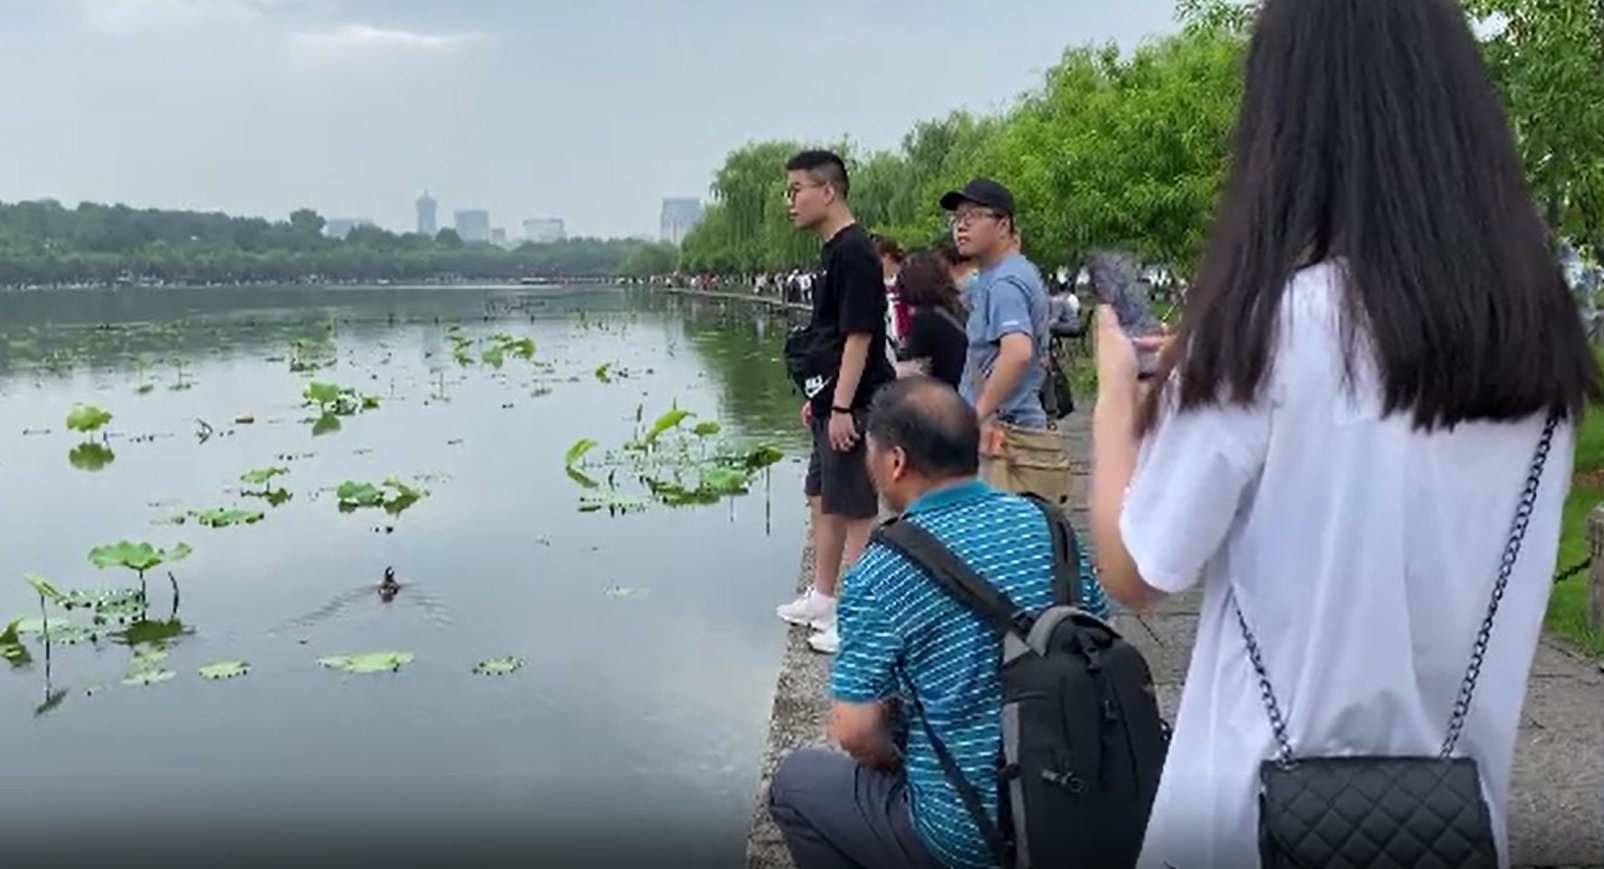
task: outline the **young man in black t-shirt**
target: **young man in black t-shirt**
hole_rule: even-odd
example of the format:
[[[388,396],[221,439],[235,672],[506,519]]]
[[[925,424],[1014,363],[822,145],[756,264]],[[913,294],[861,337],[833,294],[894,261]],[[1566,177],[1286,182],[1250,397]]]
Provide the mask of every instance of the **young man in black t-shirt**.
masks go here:
[[[848,177],[842,158],[828,151],[803,151],[787,162],[787,195],[793,224],[824,239],[820,276],[814,285],[811,329],[828,337],[830,358],[807,381],[801,420],[812,432],[813,448],[805,487],[813,516],[814,584],[800,598],[777,609],[786,622],[813,627],[818,633],[809,639],[813,649],[833,654],[838,645],[834,617],[835,593],[841,574],[861,555],[879,510],[878,497],[868,474],[863,445],[864,414],[877,388],[896,377],[886,353],[886,294],[880,264],[870,235],[856,223],[847,203]]]

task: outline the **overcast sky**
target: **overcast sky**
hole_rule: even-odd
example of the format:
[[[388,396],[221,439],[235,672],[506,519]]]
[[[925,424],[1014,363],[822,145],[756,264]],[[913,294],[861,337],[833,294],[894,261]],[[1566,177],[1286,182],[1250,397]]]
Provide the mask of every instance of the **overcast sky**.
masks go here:
[[[1145,36],[1174,29],[1173,0],[700,0],[0,0],[0,201],[52,197],[70,205],[84,199],[281,217],[303,204],[331,216],[367,217],[395,230],[413,228],[413,201],[425,187],[439,200],[443,226],[456,208],[482,207],[516,239],[525,217],[562,216],[571,234],[622,235],[655,231],[663,196],[704,196],[712,173],[732,146],[756,138],[830,139],[845,135],[868,147],[894,146],[912,122],[960,107],[993,110],[1034,85],[1068,45],[1114,40],[1128,46]]]

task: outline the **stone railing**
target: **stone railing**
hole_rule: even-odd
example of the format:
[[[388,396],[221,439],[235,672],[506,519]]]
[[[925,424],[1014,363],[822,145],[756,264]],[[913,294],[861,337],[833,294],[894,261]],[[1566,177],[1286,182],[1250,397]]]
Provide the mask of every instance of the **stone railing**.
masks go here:
[[[1586,612],[1587,624],[1593,631],[1604,631],[1604,504],[1600,504],[1591,511],[1588,517],[1586,529],[1589,549],[1590,564],[1587,573]]]

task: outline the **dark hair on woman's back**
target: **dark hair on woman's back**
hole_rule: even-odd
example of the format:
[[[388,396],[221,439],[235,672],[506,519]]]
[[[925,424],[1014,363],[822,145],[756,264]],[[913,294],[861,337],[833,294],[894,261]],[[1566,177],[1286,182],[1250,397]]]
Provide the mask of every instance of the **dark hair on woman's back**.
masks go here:
[[[946,266],[941,257],[932,251],[919,250],[908,256],[902,264],[896,278],[894,286],[898,299],[912,308],[941,308],[961,316],[963,311],[958,291],[952,282]]]
[[[1604,397],[1598,366],[1526,185],[1501,105],[1494,94],[1464,15],[1451,0],[1268,0],[1260,10],[1248,54],[1230,176],[1167,363],[1181,368],[1179,399],[1182,410],[1221,401],[1254,403],[1273,363],[1277,316],[1288,280],[1300,266],[1331,259],[1343,267],[1342,332],[1351,376],[1360,333],[1374,353],[1386,412],[1408,411],[1419,428],[1451,427],[1462,421],[1518,419],[1553,408],[1578,416],[1587,401]],[[1144,409],[1143,428],[1155,424],[1157,389]]]

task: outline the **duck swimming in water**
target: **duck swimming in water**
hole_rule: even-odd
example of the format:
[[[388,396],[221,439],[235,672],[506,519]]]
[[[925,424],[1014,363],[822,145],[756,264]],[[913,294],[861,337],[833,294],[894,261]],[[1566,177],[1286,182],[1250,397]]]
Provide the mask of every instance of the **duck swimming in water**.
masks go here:
[[[390,602],[400,590],[401,584],[396,580],[393,567],[386,567],[383,577],[378,586],[379,595],[384,602]]]

